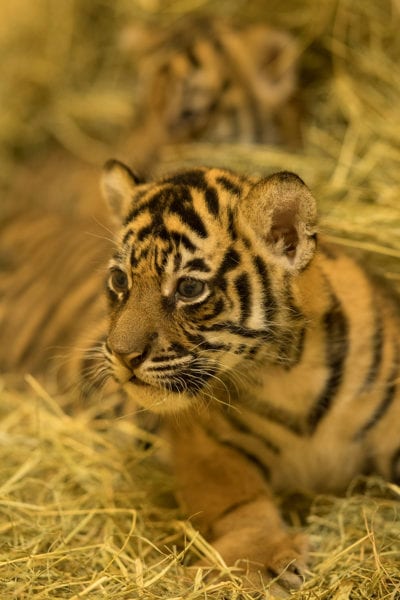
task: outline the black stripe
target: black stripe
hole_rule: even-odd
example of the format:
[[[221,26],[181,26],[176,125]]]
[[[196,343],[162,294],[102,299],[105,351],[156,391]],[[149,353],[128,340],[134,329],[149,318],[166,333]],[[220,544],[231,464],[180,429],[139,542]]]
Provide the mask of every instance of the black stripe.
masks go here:
[[[143,248],[136,258],[137,264],[146,259],[147,259],[148,256],[150,251],[150,249],[147,245],[147,247]]]
[[[205,190],[207,188],[207,184],[204,172],[199,169],[190,170],[179,172],[164,179],[163,182],[174,185],[192,187],[199,189]]]
[[[297,334],[297,339],[293,341],[291,356],[290,369],[297,365],[300,361],[302,357],[305,345],[306,331],[306,327],[302,327],[298,335]]]
[[[201,350],[207,350],[211,352],[228,351],[232,350],[231,349],[231,345],[229,344],[224,343],[220,342],[220,343],[213,342],[213,343],[204,341],[201,346]]]
[[[204,238],[208,238],[208,233],[206,228],[200,216],[191,206],[187,205],[183,205],[180,201],[180,199],[175,199],[171,204],[170,208],[170,212],[178,215],[182,222],[198,235],[199,237]]]
[[[200,68],[201,67],[201,63],[198,57],[196,56],[195,51],[193,46],[190,46],[186,47],[185,52],[187,58],[190,65],[196,69]]]
[[[304,326],[299,327],[299,320],[305,321],[302,313],[295,303],[291,286],[291,275],[286,273],[284,287],[282,291],[285,295],[281,303],[287,315],[285,320],[287,324],[286,329],[280,332],[278,343],[277,353],[281,362],[287,370],[291,369],[300,360],[303,349],[305,330]]]
[[[121,253],[123,252],[115,252],[112,256],[111,258],[117,263],[123,263],[124,261],[124,255]]]
[[[170,231],[169,236],[173,241],[178,248],[180,244],[181,245],[187,250],[192,253],[196,252],[197,247],[189,238],[186,234],[180,233],[174,231]]]
[[[371,415],[354,437],[357,442],[364,438],[367,433],[384,417],[394,400],[397,387],[397,379],[399,367],[399,350],[396,344],[395,349],[395,354],[392,369],[386,382],[385,391],[382,399]]]
[[[258,274],[262,288],[263,295],[264,311],[267,326],[270,321],[271,322],[276,312],[277,308],[277,304],[272,291],[270,278],[266,264],[260,256],[254,256],[254,264]]]
[[[206,433],[218,444],[230,448],[245,457],[246,459],[257,467],[259,471],[261,471],[265,479],[268,480],[270,479],[270,470],[267,465],[260,461],[259,457],[252,453],[244,449],[239,445],[234,443],[234,441],[230,440],[223,439],[219,436],[213,431],[207,428]]]
[[[307,417],[308,428],[310,434],[314,433],[319,423],[329,410],[342,381],[346,359],[349,347],[348,332],[348,323],[339,301],[332,293],[332,301],[331,308],[325,315],[323,321],[323,326],[325,330],[325,346],[326,360],[329,370],[329,374],[324,389],[311,409]]]
[[[127,243],[133,235],[133,230],[129,229],[125,234],[123,238],[122,243],[123,245],[127,244]]]
[[[166,190],[161,190],[156,193],[149,199],[145,201],[141,204],[139,206],[137,205],[140,200],[147,192],[141,192],[136,194],[132,202],[134,206],[125,219],[124,226],[126,226],[138,216],[144,212],[149,211],[152,215],[155,211],[155,210],[164,205],[167,199]]]
[[[174,256],[174,272],[176,272],[180,269],[182,262],[182,256],[180,252],[176,252]]]
[[[231,410],[224,413],[224,417],[231,423],[233,427],[237,430],[261,441],[266,448],[276,455],[280,455],[280,448],[275,444],[266,438],[249,427],[240,420],[238,415]]]
[[[178,342],[173,342],[168,346],[167,351],[173,352],[177,357],[185,356],[189,353],[187,349],[181,344]]]
[[[174,375],[176,375],[178,371],[183,367],[179,364],[175,365],[170,363],[166,365],[153,366],[153,367],[150,366],[146,368],[146,371],[157,372],[170,372]],[[172,357],[175,358],[177,357]]]
[[[245,272],[236,278],[234,282],[235,288],[239,299],[240,305],[240,309],[241,313],[240,322],[243,324],[250,315],[251,313],[251,307],[252,293],[248,276]]]
[[[374,331],[371,344],[372,348],[372,354],[371,363],[360,391],[362,393],[368,390],[377,377],[381,366],[383,354],[383,349],[384,335],[382,319],[377,306],[375,306],[374,327]]]
[[[235,450],[241,454],[250,462],[257,467],[257,468],[263,475],[266,480],[269,480],[271,476],[270,470],[267,465],[264,464],[255,454],[248,451],[244,449],[240,446],[235,444],[231,441],[222,440],[218,440],[222,445],[227,446]]]
[[[240,501],[229,506],[223,511],[218,515],[217,523],[219,521],[220,521],[229,515],[230,515],[238,510],[242,507],[243,507],[252,503],[253,499],[249,500],[248,498],[244,499],[246,500]]]
[[[216,191],[213,187],[208,187],[205,192],[205,199],[208,210],[213,217],[217,217],[219,213],[219,202],[218,195]]]
[[[285,299],[284,303],[288,310],[289,311],[288,315],[290,320],[298,321],[303,319],[303,314],[299,308],[295,303],[293,296],[292,283],[292,274],[287,272],[284,278],[284,285]]]
[[[185,351],[184,354],[179,353],[178,355],[176,354],[166,354],[158,356],[153,357],[151,360],[152,362],[157,363],[165,362],[169,360],[171,361],[181,357],[181,356],[188,355],[189,353]]]
[[[252,245],[250,241],[247,237],[242,234],[241,238],[244,245],[246,249],[252,251]]]
[[[231,345],[226,343],[218,342],[212,343],[207,341],[205,337],[197,333],[195,334],[185,332],[187,340],[192,343],[196,346],[202,351],[207,350],[211,352],[218,352],[223,350],[228,351],[231,349]]]
[[[240,196],[242,189],[235,183],[227,177],[225,176],[220,176],[216,178],[216,182],[221,185],[224,189],[237,196]]]
[[[130,255],[130,263],[133,268],[135,268],[138,264],[138,260],[136,256],[136,248],[134,247],[132,247]]]
[[[203,342],[204,344],[206,340],[204,336],[198,333],[198,332],[194,333],[187,331],[185,331],[185,335],[187,340],[193,344],[197,346],[201,346],[202,348]]]
[[[237,268],[240,262],[240,256],[238,252],[232,248],[229,248],[226,252],[218,270],[215,277],[216,284],[223,290],[227,289],[226,288],[226,282],[224,277],[227,272]]]
[[[234,354],[241,356],[247,353],[248,348],[247,344],[241,344],[234,350]]]
[[[262,330],[250,329],[229,321],[225,321],[227,322],[218,323],[211,325],[207,325],[199,326],[199,330],[206,332],[212,332],[225,331],[233,334],[252,339],[256,338],[265,339],[269,339],[270,335],[269,332]]]
[[[165,388],[173,392],[183,392],[187,391],[193,395],[198,394],[207,382],[217,371],[217,367],[209,363],[205,365],[203,361],[194,361],[191,365],[176,372],[175,376],[169,377],[164,382],[161,377],[159,380]]]
[[[162,266],[163,257],[162,253],[159,247],[155,245],[154,252],[154,265],[158,276],[161,277],[163,274],[163,264]]]
[[[218,316],[224,311],[225,307],[225,306],[224,302],[222,298],[219,298],[215,303],[210,312],[207,313],[202,315],[202,319],[209,321]]]
[[[306,433],[304,429],[296,416],[282,408],[275,407],[267,402],[259,400],[247,394],[245,398],[243,398],[246,402],[247,408],[264,418],[271,421],[298,436],[302,436]]]
[[[205,261],[201,258],[195,258],[185,263],[185,268],[190,268],[188,269],[204,272],[210,272],[210,267],[206,265]]]
[[[138,231],[136,235],[137,241],[143,241],[143,240],[154,232],[154,223],[150,223],[150,224],[143,227],[139,230]]]
[[[390,480],[398,485],[400,485],[400,446],[394,453],[391,459],[390,464]]]
[[[236,226],[235,215],[234,211],[230,208],[228,207],[227,211],[228,217],[228,230],[231,237],[233,241],[237,240],[238,236]]]
[[[263,343],[258,343],[250,347],[248,347],[246,352],[247,356],[247,358],[254,358],[257,354],[263,347]]]

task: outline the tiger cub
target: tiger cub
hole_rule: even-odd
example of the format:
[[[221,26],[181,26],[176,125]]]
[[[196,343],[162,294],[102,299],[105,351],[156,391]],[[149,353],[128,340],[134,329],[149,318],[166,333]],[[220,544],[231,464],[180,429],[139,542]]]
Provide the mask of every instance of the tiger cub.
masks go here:
[[[283,172],[258,180],[215,168],[198,168],[177,173],[152,183],[141,183],[121,162],[108,162],[101,186],[121,224],[116,252],[110,262],[107,289],[109,305],[109,329],[104,345],[104,359],[113,377],[144,409],[160,414],[170,440],[172,460],[183,505],[228,564],[241,567],[253,584],[279,574],[282,587],[299,586],[306,559],[306,542],[285,527],[272,496],[277,491],[308,490],[333,493],[344,489],[357,474],[373,471],[400,483],[399,321],[393,304],[350,257],[317,238],[317,210],[314,198],[302,180],[293,173]]]
[[[301,143],[301,112],[298,94],[298,75],[299,49],[291,34],[264,24],[253,24],[239,27],[223,19],[191,17],[183,19],[166,29],[138,26],[130,27],[123,35],[121,45],[128,57],[134,56],[137,64],[138,114],[138,125],[123,145],[127,155],[137,165],[152,164],[162,144],[196,139],[211,142],[231,142],[283,144],[295,150]]]
[[[306,541],[285,526],[274,500],[274,492],[297,490],[336,492],[344,489],[356,474],[374,471],[400,484],[399,325],[395,306],[351,258],[317,237],[317,213],[314,198],[298,176],[285,172],[257,180],[214,167],[184,170],[152,182],[142,182],[123,164],[111,160],[105,168],[101,188],[120,225],[115,250],[109,264],[105,296],[102,292],[104,274],[101,265],[114,250],[101,235],[87,236],[89,225],[59,221],[55,215],[7,224],[0,235],[0,338],[0,366],[7,371],[19,365],[25,370],[44,374],[52,355],[63,354],[59,371],[63,385],[75,385],[98,401],[97,388],[108,378],[106,385],[119,387],[148,412],[158,414],[169,441],[180,501],[229,566],[237,566],[255,588],[277,574],[282,587],[299,587],[306,560]]]

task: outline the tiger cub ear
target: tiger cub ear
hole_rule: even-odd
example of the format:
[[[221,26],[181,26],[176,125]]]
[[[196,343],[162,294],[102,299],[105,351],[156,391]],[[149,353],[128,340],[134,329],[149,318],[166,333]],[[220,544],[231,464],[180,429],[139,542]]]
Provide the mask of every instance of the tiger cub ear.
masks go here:
[[[313,256],[316,248],[317,215],[316,202],[306,185],[297,175],[287,172],[280,172],[261,180],[255,184],[240,205],[239,210],[245,220],[266,244],[273,259],[291,271],[300,271],[305,268]]]
[[[140,182],[139,178],[123,163],[114,159],[110,159],[104,165],[100,184],[102,195],[107,202],[114,216],[121,222],[128,210],[132,201],[132,197],[136,187]]]

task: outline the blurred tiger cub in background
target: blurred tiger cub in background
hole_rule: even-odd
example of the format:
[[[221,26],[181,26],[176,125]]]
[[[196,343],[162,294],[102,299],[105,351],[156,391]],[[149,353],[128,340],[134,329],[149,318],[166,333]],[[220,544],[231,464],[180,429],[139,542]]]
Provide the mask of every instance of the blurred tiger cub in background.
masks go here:
[[[164,29],[133,27],[126,30],[121,37],[121,45],[126,52],[134,55],[138,64],[138,86],[141,91],[141,99],[138,106],[139,127],[133,136],[129,158],[136,165],[141,164],[142,154],[151,156],[162,143],[196,140],[227,142],[282,144],[293,149],[301,145],[300,107],[297,87],[299,50],[292,36],[288,33],[263,24],[253,24],[240,27],[223,20],[191,17],[183,19],[171,27]],[[144,148],[136,146],[141,135]]]
[[[119,134],[107,139],[106,152],[98,165],[101,144],[96,158],[83,147],[77,157],[64,149],[52,150],[50,155],[35,157],[17,169],[3,203],[14,211],[16,202],[29,208],[39,205],[85,216],[95,213],[102,219],[103,205],[99,202],[98,185],[98,170],[111,153],[134,166],[137,172],[142,174],[160,172],[163,147],[180,142],[215,142],[279,144],[292,150],[301,147],[301,103],[298,96],[299,49],[291,34],[263,24],[246,25],[239,27],[221,19],[193,17],[184,18],[169,27],[139,25],[125,30],[120,36],[118,60],[127,64],[123,72],[128,81],[136,118],[127,122]],[[97,125],[99,130],[113,128],[104,120]]]

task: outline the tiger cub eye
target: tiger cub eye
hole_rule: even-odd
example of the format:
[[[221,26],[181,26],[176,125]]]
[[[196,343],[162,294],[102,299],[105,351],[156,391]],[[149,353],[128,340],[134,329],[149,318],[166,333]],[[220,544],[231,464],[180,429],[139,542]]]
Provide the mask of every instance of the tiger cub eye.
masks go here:
[[[113,269],[110,274],[110,278],[109,281],[111,286],[114,291],[118,293],[125,292],[128,287],[128,278],[125,272],[120,269]]]
[[[184,278],[179,281],[176,291],[182,300],[189,300],[194,299],[200,296],[204,292],[206,284],[202,281],[193,278],[187,277],[189,278]]]

